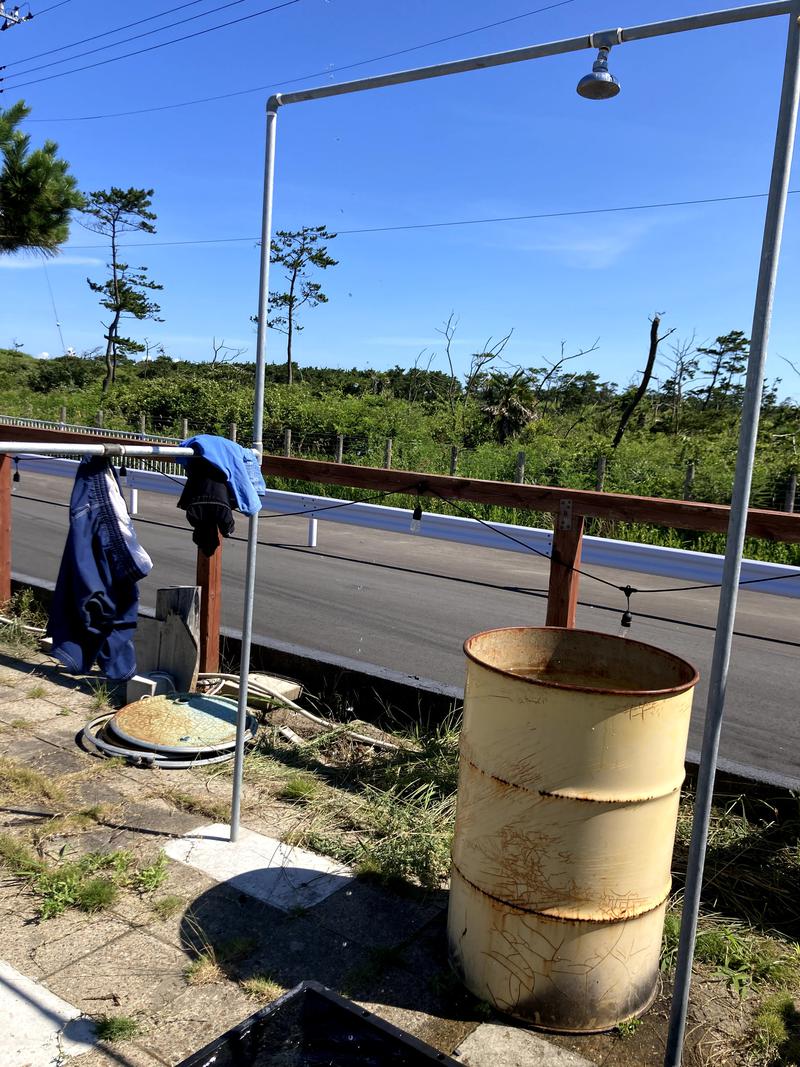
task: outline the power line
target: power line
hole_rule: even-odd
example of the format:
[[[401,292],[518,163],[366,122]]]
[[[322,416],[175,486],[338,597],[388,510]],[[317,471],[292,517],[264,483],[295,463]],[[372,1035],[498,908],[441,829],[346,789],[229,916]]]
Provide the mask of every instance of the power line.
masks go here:
[[[64,58],[52,60],[46,63],[9,75],[12,78],[21,77],[57,65],[68,62],[112,48],[119,46],[157,34],[169,29],[184,25],[192,21],[211,15],[217,14],[229,8],[245,2],[245,0],[232,0],[220,7],[214,7],[208,10],[144,32],[115,42],[110,42]],[[192,0],[194,4],[203,0]]]
[[[297,4],[301,0],[286,0],[273,6],[202,30],[114,57],[107,58],[85,66],[49,75],[12,86],[15,91],[21,88],[74,74],[160,49],[165,47],[201,36],[245,22],[253,19]]]
[[[30,122],[64,122],[95,121],[153,113],[198,105],[281,88],[285,86],[315,79],[369,65],[373,63],[403,55],[457,39],[526,18],[573,3],[576,0],[558,0],[560,1],[521,14],[388,53],[343,65],[331,67],[305,75],[282,79],[278,82],[182,102],[115,113],[59,118],[29,119]]]
[[[626,212],[743,201],[766,198],[768,193],[755,194],[745,194],[663,202],[572,210],[512,216],[491,217],[369,227],[337,230],[336,236],[354,235],[476,225],[507,222],[530,221]],[[214,238],[169,241],[156,241],[125,244],[125,248],[162,246],[170,247],[206,245],[233,243],[259,243],[260,236],[244,237]],[[66,250],[91,250],[104,249],[106,245],[68,245]],[[800,189],[790,189],[789,195],[800,193]]]
[[[38,17],[64,5],[72,1],[70,0],[61,0],[57,3],[36,13],[36,17]]]

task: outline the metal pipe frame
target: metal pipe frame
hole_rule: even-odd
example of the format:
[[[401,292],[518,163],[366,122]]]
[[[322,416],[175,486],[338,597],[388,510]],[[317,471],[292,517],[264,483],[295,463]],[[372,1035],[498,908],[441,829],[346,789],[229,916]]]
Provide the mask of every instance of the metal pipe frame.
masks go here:
[[[0,442],[0,454],[62,455],[67,456],[80,455],[103,455],[111,457],[158,457],[167,458],[190,457],[196,454],[191,447],[148,445],[131,445],[116,443],[99,444],[85,443],[64,443],[12,442]]]
[[[261,436],[273,190],[276,117],[281,106],[425,80],[568,53],[776,16],[790,15],[784,75],[762,249],[736,469],[706,717],[676,977],[665,1062],[666,1067],[680,1067],[685,1030],[703,868],[726,689],[768,339],[797,115],[800,38],[800,0],[781,0],[596,33],[528,47],[273,96],[267,102],[267,154],[262,232],[256,403],[254,439]],[[248,542],[248,579],[243,634],[239,726],[241,733],[246,702],[255,568],[256,539],[252,535]],[[238,829],[244,742],[237,746],[231,831],[232,840]]]

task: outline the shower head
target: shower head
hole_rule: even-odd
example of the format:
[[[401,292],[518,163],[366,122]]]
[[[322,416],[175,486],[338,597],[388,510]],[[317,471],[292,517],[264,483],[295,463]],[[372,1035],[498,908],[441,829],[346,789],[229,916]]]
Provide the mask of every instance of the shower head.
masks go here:
[[[608,72],[608,56],[610,49],[604,46],[599,49],[597,58],[593,65],[592,72],[581,79],[577,86],[577,93],[587,99],[600,100],[609,99],[617,95],[621,89],[618,80]]]

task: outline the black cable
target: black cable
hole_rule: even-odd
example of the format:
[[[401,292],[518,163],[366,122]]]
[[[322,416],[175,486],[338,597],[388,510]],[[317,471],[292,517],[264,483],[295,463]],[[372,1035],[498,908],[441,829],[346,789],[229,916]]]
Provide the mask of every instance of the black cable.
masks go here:
[[[56,119],[30,119],[31,122],[53,122],[92,121],[144,114],[196,105],[279,88],[288,85],[306,81],[357,68],[386,59],[392,58],[493,28],[575,2],[575,0],[562,0],[518,15],[403,49],[344,65],[331,67],[305,75],[284,79],[279,83],[261,86],[178,103],[103,115],[81,116]]]
[[[283,2],[236,19],[232,20],[189,34],[114,57],[107,58],[88,65],[17,84],[12,87],[15,91],[20,88],[56,79],[143,54],[220,30],[225,29],[250,20],[297,4],[302,0],[283,0]]]
[[[69,62],[110,48],[114,48],[161,32],[173,28],[184,25],[192,21],[211,15],[215,15],[228,8],[239,5],[247,0],[231,0],[221,7],[212,8],[206,11],[144,32],[118,41],[105,44],[96,47],[64,58],[53,60],[35,67],[26,69],[7,76],[11,78],[20,77],[60,64]],[[193,0],[194,4],[202,0]],[[7,87],[13,89],[14,85]]]
[[[66,44],[5,64],[6,68],[25,63],[74,47],[114,34],[163,17],[182,9],[204,2],[206,0],[188,0],[190,1],[140,20],[135,21],[95,35]],[[63,5],[71,0],[63,0],[61,4],[54,4],[54,8]],[[46,13],[53,8],[47,8],[36,16]]]
[[[532,214],[508,217],[491,217],[375,227],[336,230],[336,236],[340,236],[485,224],[505,222],[531,221],[576,216],[582,216],[700,205],[758,199],[766,199],[768,193],[711,197],[702,199],[627,205]],[[124,248],[195,245],[231,243],[259,243],[260,236],[246,237],[199,239],[176,241],[156,241],[124,244]],[[92,250],[105,249],[105,245],[70,245],[65,250]],[[800,189],[791,189],[787,191],[791,195],[800,193]]]
[[[49,7],[42,10],[36,13],[35,17],[38,17],[64,5],[72,1],[70,0],[60,0],[60,2],[54,4]]]

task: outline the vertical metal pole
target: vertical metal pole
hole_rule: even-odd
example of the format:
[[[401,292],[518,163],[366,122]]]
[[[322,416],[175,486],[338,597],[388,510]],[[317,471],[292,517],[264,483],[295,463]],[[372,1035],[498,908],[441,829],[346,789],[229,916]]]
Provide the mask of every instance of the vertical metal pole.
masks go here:
[[[317,547],[318,525],[317,517],[313,516],[309,519],[308,526],[307,547]]]
[[[265,165],[261,245],[256,362],[256,375],[253,420],[252,448],[261,463],[263,455],[263,419],[269,279],[276,128],[279,102],[274,96],[267,103]],[[242,631],[236,744],[232,795],[230,839],[234,843],[239,836],[249,675],[249,668],[256,573],[258,530],[258,512],[249,519],[244,590],[244,605]]]
[[[692,965],[705,855],[726,688],[759,417],[768,340],[796,126],[800,88],[800,0],[795,0],[789,19],[787,48],[760,262],[735,477],[728,532],[698,779],[674,988],[665,1060],[666,1067],[680,1067],[688,1007]]]
[[[787,483],[784,502],[784,511],[792,513],[795,509],[795,499],[797,491],[797,471],[792,471],[789,476]]]

